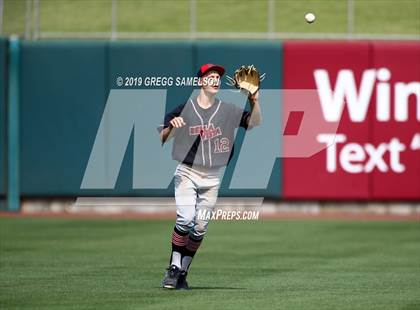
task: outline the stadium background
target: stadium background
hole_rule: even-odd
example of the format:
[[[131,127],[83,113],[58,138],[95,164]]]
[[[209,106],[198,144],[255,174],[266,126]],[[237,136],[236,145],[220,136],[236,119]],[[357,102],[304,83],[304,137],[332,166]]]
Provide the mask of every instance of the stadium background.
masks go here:
[[[1,1],[0,87],[0,205],[2,210],[21,210],[21,203],[67,201],[82,196],[171,197],[172,188],[157,190],[132,190],[132,140],[128,147],[115,190],[81,190],[80,185],[109,91],[116,88],[117,76],[160,75],[193,76],[199,64],[209,61],[224,64],[230,72],[243,63],[253,63],[269,76],[262,88],[315,89],[313,70],[325,68],[334,81],[341,69],[351,69],[359,87],[365,69],[389,68],[391,75],[390,84],[420,82],[420,1],[356,0],[340,1],[227,1],[80,1]],[[286,210],[305,212],[307,206],[327,206],[339,210],[351,207],[351,212],[330,221],[295,220],[291,221],[225,222],[212,223],[211,234],[193,268],[192,280],[198,289],[184,300],[182,306],[231,309],[285,307],[289,309],[349,308],[414,309],[419,306],[419,259],[420,150],[409,147],[415,134],[419,134],[418,97],[409,96],[408,121],[395,121],[393,113],[387,122],[376,120],[376,94],[370,98],[367,118],[359,123],[351,122],[346,108],[337,133],[347,134],[347,142],[378,145],[397,137],[407,146],[400,159],[407,168],[403,173],[373,171],[369,173],[348,173],[339,168],[336,174],[325,170],[325,150],[310,158],[276,159],[268,190],[231,191],[224,182],[222,196],[266,196]],[[51,218],[15,217],[1,212],[1,304],[9,309],[56,308],[106,308],[146,306],[151,309],[172,308],[180,296],[168,296],[158,290],[161,269],[166,265],[167,243],[172,221],[148,220],[85,220],[56,217]],[[371,215],[384,215],[390,206],[400,207],[397,218],[404,221],[353,221],[355,213],[366,213],[366,206]],[[168,90],[167,110],[183,101],[192,89],[174,88]],[[312,26],[304,22],[303,15],[312,10],[319,18]]]

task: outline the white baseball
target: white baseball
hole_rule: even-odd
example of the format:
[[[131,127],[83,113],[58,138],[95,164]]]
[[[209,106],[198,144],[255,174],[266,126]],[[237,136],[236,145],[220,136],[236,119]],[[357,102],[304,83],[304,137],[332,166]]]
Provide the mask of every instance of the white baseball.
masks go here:
[[[305,19],[308,23],[312,23],[314,22],[316,18],[314,14],[312,13],[308,13],[305,15]]]

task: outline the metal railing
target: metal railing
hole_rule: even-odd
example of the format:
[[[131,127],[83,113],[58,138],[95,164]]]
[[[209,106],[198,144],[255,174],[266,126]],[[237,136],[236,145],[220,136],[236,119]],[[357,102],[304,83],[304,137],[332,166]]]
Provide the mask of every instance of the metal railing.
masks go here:
[[[40,22],[40,9],[42,4],[42,0],[26,0],[25,24],[24,39],[44,39],[70,38],[89,39],[109,39],[113,40],[122,39],[222,39],[328,39],[385,39],[390,40],[394,39],[403,40],[419,40],[419,34],[363,34],[355,33],[355,10],[354,0],[347,0],[347,14],[346,32],[340,33],[280,32],[275,32],[275,17],[276,5],[280,4],[274,0],[267,0],[267,21],[266,32],[201,32],[197,31],[197,0],[189,0],[189,32],[124,32],[118,31],[118,0],[111,0],[110,12],[111,19],[109,32],[65,32],[41,31]],[[3,17],[3,0],[0,0],[0,34],[2,33]]]

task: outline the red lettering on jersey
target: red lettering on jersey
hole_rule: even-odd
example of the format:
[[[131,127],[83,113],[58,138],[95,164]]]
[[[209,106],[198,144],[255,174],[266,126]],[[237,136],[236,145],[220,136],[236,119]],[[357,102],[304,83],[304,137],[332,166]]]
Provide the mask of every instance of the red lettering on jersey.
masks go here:
[[[221,130],[220,127],[215,128],[213,123],[208,124],[210,125],[204,125],[190,126],[189,129],[189,135],[191,136],[200,135],[201,139],[204,140],[211,139],[217,136],[223,135]]]

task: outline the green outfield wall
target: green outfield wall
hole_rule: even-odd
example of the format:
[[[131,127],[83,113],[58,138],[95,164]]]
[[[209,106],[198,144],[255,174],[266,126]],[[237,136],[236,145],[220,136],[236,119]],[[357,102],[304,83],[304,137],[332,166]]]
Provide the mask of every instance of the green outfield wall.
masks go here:
[[[0,39],[0,197],[4,196],[6,192],[6,173],[7,169],[6,162],[6,130],[7,126],[6,119],[6,96],[7,94],[6,89],[7,85],[6,81],[7,67],[7,39]]]
[[[20,102],[20,149],[21,192],[22,196],[57,196],[78,195],[82,176],[91,150],[104,107],[108,91],[107,86],[107,45],[103,43],[79,43],[22,42],[21,49]]]
[[[419,42],[333,41],[150,41],[128,42],[80,41],[21,41],[2,39],[0,43],[0,199],[6,195],[14,201],[12,209],[19,209],[19,197],[132,196],[173,196],[172,174],[176,164],[170,157],[170,145],[159,145],[157,128],[166,112],[187,101],[198,85],[145,85],[147,77],[188,78],[196,76],[199,67],[206,62],[222,64],[230,76],[242,64],[253,64],[268,77],[261,85],[263,124],[246,135],[244,129],[239,129],[235,139],[235,154],[226,170],[220,192],[221,196],[262,196],[272,198],[318,200],[418,200],[420,136],[419,127],[420,69]],[[115,159],[112,150],[119,141],[114,130],[127,127],[111,186],[82,186],[95,143],[99,137],[103,158],[95,162],[102,172],[107,171]],[[117,122],[100,134],[101,124],[114,121],[107,112],[113,99],[113,109],[125,111],[130,123]],[[254,180],[256,175],[264,175],[269,183],[259,187],[239,186],[238,171],[246,171],[247,179]],[[135,186],[137,176],[151,180],[162,170],[166,181],[156,186]],[[329,86],[346,88],[346,95],[337,103],[329,103]],[[327,148],[324,138],[337,134],[340,139],[336,153]],[[362,104],[356,100],[362,87],[372,88],[372,95]],[[220,98],[236,96],[224,78]],[[131,98],[132,115],[144,117],[140,123],[126,111],[127,103],[124,98]],[[143,89],[155,95],[146,100],[136,97]],[[338,115],[334,105],[343,103],[342,115]],[[331,112],[337,117],[335,128],[331,127]],[[149,152],[148,160],[138,157],[144,150]],[[383,91],[395,88],[395,94],[390,97]],[[100,173],[98,179],[108,179],[108,172]],[[148,173],[140,174],[146,163]],[[388,84],[379,91],[379,82]],[[253,148],[248,148],[250,139],[254,139]],[[156,145],[151,153],[150,140]],[[355,149],[359,157],[352,157]]]

